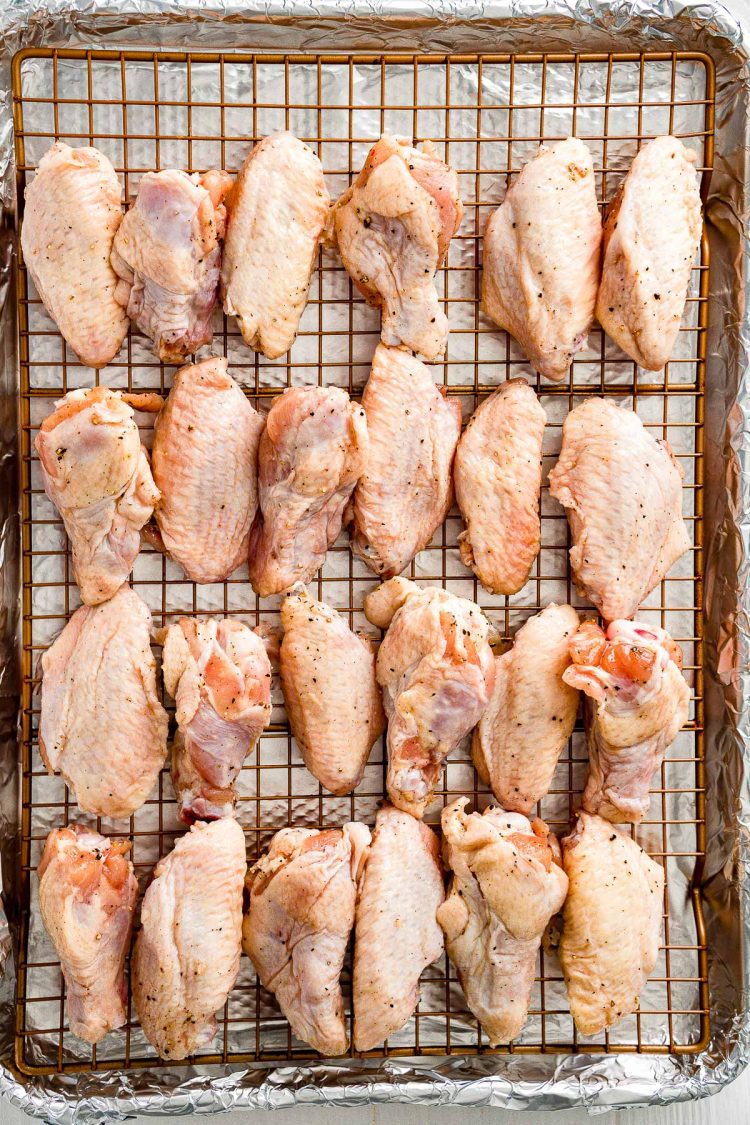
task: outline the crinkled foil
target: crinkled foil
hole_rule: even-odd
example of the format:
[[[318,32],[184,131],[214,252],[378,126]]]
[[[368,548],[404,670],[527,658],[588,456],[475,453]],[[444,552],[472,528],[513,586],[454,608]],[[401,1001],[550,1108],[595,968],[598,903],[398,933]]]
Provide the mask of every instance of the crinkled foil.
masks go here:
[[[0,187],[3,210],[0,231],[0,454],[3,486],[0,490],[0,858],[5,915],[0,916],[0,955],[6,953],[0,987],[0,1092],[28,1113],[53,1121],[93,1122],[139,1114],[207,1113],[221,1109],[402,1101],[418,1104],[548,1109],[584,1105],[593,1110],[644,1103],[657,1104],[707,1096],[735,1078],[748,1061],[750,1046],[747,1011],[750,928],[746,891],[749,855],[750,795],[743,765],[743,748],[748,737],[750,537],[750,407],[747,382],[750,329],[746,318],[748,137],[747,43],[738,24],[726,9],[710,1],[683,5],[662,0],[616,3],[525,0],[506,4],[440,0],[429,3],[365,0],[278,3],[159,0],[6,1],[0,16]],[[13,274],[15,202],[10,63],[14,52],[26,46],[135,47],[216,50],[329,50],[335,41],[336,50],[420,50],[425,52],[691,50],[709,53],[716,65],[716,158],[706,211],[712,258],[706,416],[705,569],[707,853],[701,878],[709,949],[712,1041],[701,1055],[501,1055],[377,1061],[346,1060],[327,1065],[197,1067],[26,1077],[13,1071],[13,946],[18,924],[19,785],[17,722],[19,691],[19,560],[17,476],[17,362]]]

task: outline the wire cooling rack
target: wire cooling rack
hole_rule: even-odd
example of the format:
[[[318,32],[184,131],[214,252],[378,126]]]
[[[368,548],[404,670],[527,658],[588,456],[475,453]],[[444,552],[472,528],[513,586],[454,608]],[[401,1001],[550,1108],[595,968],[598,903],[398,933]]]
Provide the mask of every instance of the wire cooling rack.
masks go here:
[[[320,153],[333,198],[349,184],[381,131],[433,140],[458,173],[466,214],[439,280],[451,329],[446,358],[433,369],[469,415],[483,394],[511,376],[528,377],[548,415],[544,465],[555,463],[564,416],[592,392],[633,407],[656,436],[670,440],[685,474],[684,505],[694,547],[648,600],[641,617],[667,627],[681,644],[693,696],[690,724],[676,740],[654,783],[649,815],[634,834],[666,869],[663,946],[639,1012],[593,1043],[580,1039],[572,1025],[556,956],[542,952],[528,1023],[512,1052],[638,1051],[699,1052],[709,1039],[706,940],[697,885],[705,847],[701,620],[702,570],[703,398],[709,282],[708,244],[704,241],[675,355],[661,374],[639,372],[596,328],[564,384],[536,379],[513,342],[479,312],[481,237],[487,218],[538,143],[578,134],[593,151],[600,201],[609,200],[641,142],[671,131],[696,151],[705,189],[713,158],[714,78],[711,58],[698,53],[510,55],[238,55],[30,49],[15,57],[13,77],[19,210],[38,161],[55,139],[97,146],[110,157],[131,200],[144,171],[164,167],[238,169],[254,140],[288,127]],[[23,563],[22,868],[24,896],[16,1016],[16,1063],[25,1074],[154,1065],[155,1056],[130,1009],[128,1025],[92,1049],[69,1033],[60,967],[39,919],[35,872],[48,829],[81,817],[60,778],[47,776],[38,753],[38,658],[78,604],[63,527],[43,491],[32,443],[40,423],[63,393],[99,380],[119,389],[168,391],[172,374],[133,331],[115,361],[98,375],[78,363],[43,310],[21,260],[17,269],[20,355]],[[363,304],[333,253],[322,253],[297,341],[287,357],[270,363],[244,347],[234,322],[217,314],[213,349],[228,355],[233,373],[261,409],[286,385],[321,382],[361,392],[378,336],[378,315]],[[371,823],[384,790],[384,750],[376,746],[361,785],[351,797],[331,797],[308,774],[289,733],[277,686],[273,724],[240,774],[238,813],[252,861],[283,824],[335,825],[352,818]],[[552,599],[581,604],[569,579],[567,521],[544,489],[542,500],[542,549],[526,588],[512,598],[488,596],[461,563],[456,542],[462,525],[455,511],[410,568],[412,576],[477,600],[506,636]],[[243,570],[221,585],[197,587],[172,563],[145,546],[135,566],[132,583],[153,610],[156,626],[181,614],[235,614],[251,624],[278,621],[278,598],[257,601]],[[219,1020],[219,1035],[200,1062],[269,1062],[315,1058],[314,1052],[297,1041],[243,956],[240,977]],[[491,1053],[467,1006],[447,957],[423,973],[421,1005],[411,1022],[371,1057]],[[154,795],[128,823],[95,821],[100,831],[133,840],[132,855],[141,884],[181,831],[166,770]],[[361,626],[363,596],[375,581],[340,538],[310,588]],[[538,813],[563,834],[582,788],[587,763],[582,731],[576,730]],[[464,747],[449,759],[429,822],[439,824],[440,806],[463,792],[480,808],[490,802]],[[351,1009],[348,967],[343,980],[349,1019]]]

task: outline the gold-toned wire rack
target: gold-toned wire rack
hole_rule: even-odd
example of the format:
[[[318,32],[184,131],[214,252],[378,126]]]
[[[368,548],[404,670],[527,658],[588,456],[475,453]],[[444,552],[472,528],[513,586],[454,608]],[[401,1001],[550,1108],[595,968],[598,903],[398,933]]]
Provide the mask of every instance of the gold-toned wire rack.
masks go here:
[[[634,408],[655,435],[669,440],[685,473],[685,514],[694,546],[647,601],[641,616],[667,627],[680,642],[693,697],[690,719],[654,780],[650,812],[634,835],[666,867],[663,948],[638,1013],[592,1043],[581,1039],[571,1022],[557,958],[542,950],[529,1020],[511,1052],[637,1051],[687,1053],[703,1050],[709,1035],[706,937],[698,885],[705,846],[703,744],[702,610],[703,421],[710,255],[704,238],[675,355],[661,374],[639,372],[597,328],[561,385],[537,379],[512,341],[489,322],[479,310],[481,237],[487,218],[538,143],[577,134],[592,148],[601,203],[609,199],[642,142],[671,131],[696,151],[705,192],[713,158],[715,84],[712,60],[700,53],[480,55],[220,54],[29,49],[14,58],[13,87],[19,217],[22,222],[24,190],[45,150],[57,139],[100,147],[121,174],[126,199],[133,199],[142,173],[164,167],[237,170],[252,144],[269,132],[288,127],[320,153],[333,198],[348,185],[381,131],[432,140],[458,174],[466,214],[439,280],[451,328],[447,353],[434,372],[461,401],[466,418],[486,392],[514,374],[529,378],[549,416],[544,465],[553,464],[565,415],[588,394],[604,394]],[[23,901],[16,1012],[16,1064],[24,1074],[150,1066],[157,1061],[129,1006],[127,1025],[92,1049],[69,1033],[59,962],[39,920],[35,870],[50,827],[82,818],[61,779],[47,776],[38,752],[38,658],[79,603],[61,522],[45,496],[32,443],[39,425],[61,394],[100,381],[119,389],[168,391],[172,372],[156,361],[147,342],[132,331],[115,362],[99,374],[81,366],[48,318],[20,259],[17,274],[20,365],[23,585],[22,822],[20,858]],[[229,356],[232,372],[262,409],[285,385],[332,382],[360,394],[378,336],[378,316],[360,300],[334,254],[321,254],[297,341],[287,357],[271,363],[244,347],[235,323],[217,313],[213,349]],[[291,737],[276,688],[274,723],[240,773],[238,812],[251,862],[284,824],[336,825],[349,818],[372,822],[384,788],[384,749],[376,746],[359,789],[347,798],[329,796],[306,771]],[[412,577],[476,599],[507,638],[529,616],[554,599],[580,605],[568,571],[568,524],[544,488],[542,499],[542,549],[527,587],[512,598],[488,596],[460,561],[456,541],[462,524],[455,510],[411,567]],[[297,1040],[243,957],[242,970],[202,1063],[303,1061],[317,1056]],[[156,626],[180,614],[237,614],[252,624],[278,620],[278,599],[256,600],[244,570],[219,586],[197,587],[170,561],[145,546],[135,565],[132,584],[152,608]],[[401,1033],[367,1057],[493,1053],[466,1006],[452,966],[445,957],[423,974],[420,1008]],[[166,770],[155,794],[128,823],[95,821],[104,833],[133,839],[132,856],[141,884],[181,831]],[[310,587],[360,626],[363,595],[375,582],[341,537]],[[577,729],[538,810],[556,832],[566,832],[586,773],[584,735]],[[437,825],[442,804],[464,793],[480,808],[490,800],[463,748],[448,760],[430,822]],[[348,968],[344,977],[347,1017],[352,1020]]]

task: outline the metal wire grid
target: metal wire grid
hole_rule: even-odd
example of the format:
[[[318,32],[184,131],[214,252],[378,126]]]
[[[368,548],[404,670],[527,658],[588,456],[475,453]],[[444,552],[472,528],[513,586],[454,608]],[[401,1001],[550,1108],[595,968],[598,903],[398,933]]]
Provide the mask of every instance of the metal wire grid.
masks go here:
[[[633,407],[657,436],[668,437],[685,472],[685,516],[693,532],[693,550],[650,597],[641,616],[668,628],[682,646],[694,695],[689,726],[677,739],[653,789],[650,813],[635,836],[666,868],[663,949],[638,1013],[594,1043],[581,1041],[570,1018],[557,959],[542,951],[529,1021],[512,1052],[636,1051],[689,1053],[703,1050],[709,1035],[706,937],[697,882],[704,856],[702,577],[703,398],[709,282],[708,244],[704,239],[675,356],[661,374],[639,372],[596,328],[566,383],[552,385],[535,377],[514,344],[479,312],[481,236],[487,217],[538,143],[578,134],[593,151],[601,201],[608,200],[642,141],[670,131],[695,148],[706,188],[713,157],[714,77],[710,57],[695,53],[508,55],[236,55],[31,49],[15,57],[13,79],[19,205],[39,159],[55,139],[95,145],[111,157],[130,200],[144,171],[168,166],[237,170],[252,143],[272,130],[288,127],[319,151],[333,198],[351,182],[374,139],[384,130],[432,140],[458,172],[466,213],[440,281],[452,330],[446,357],[434,370],[470,415],[483,393],[517,373],[529,378],[549,416],[544,462],[554,464],[563,418],[586,394],[604,394]],[[18,287],[20,358],[23,562],[22,869],[24,895],[16,1013],[16,1065],[25,1073],[152,1066],[156,1057],[131,1012],[127,1026],[92,1049],[69,1033],[59,964],[38,918],[35,870],[49,828],[82,818],[61,779],[48,777],[38,754],[38,658],[78,604],[62,524],[44,495],[32,442],[41,421],[66,391],[98,381],[129,390],[168,390],[172,376],[133,330],[115,361],[99,375],[81,366],[47,317],[19,260]],[[298,383],[335,383],[360,393],[378,336],[378,316],[360,300],[334,254],[322,254],[299,333],[290,355],[272,363],[244,348],[235,324],[217,313],[214,350],[223,351],[254,402],[264,408],[281,387]],[[349,818],[372,822],[384,788],[384,749],[375,747],[362,784],[349,798],[331,797],[307,774],[278,705],[272,726],[240,774],[238,812],[253,860],[283,824],[336,825]],[[513,598],[488,596],[460,562],[456,542],[462,524],[455,510],[411,568],[412,576],[476,599],[506,636],[552,599],[580,604],[567,568],[568,524],[544,487],[542,549],[527,587]],[[421,1006],[406,1028],[369,1057],[491,1053],[446,958],[423,973]],[[237,614],[252,624],[278,620],[278,599],[256,600],[243,571],[222,585],[199,587],[187,581],[177,566],[145,547],[136,563],[132,583],[153,610],[156,626],[183,613]],[[240,977],[219,1020],[219,1035],[201,1063],[314,1059],[315,1053],[296,1040],[244,957]],[[166,770],[155,795],[128,823],[95,821],[103,833],[133,839],[132,856],[141,884],[180,832]],[[340,537],[312,589],[360,626],[362,598],[374,580]],[[539,812],[558,833],[566,831],[585,776],[583,732],[576,730]],[[440,806],[463,792],[481,809],[489,800],[464,747],[449,759],[429,822],[439,823]],[[348,967],[343,986],[351,1019]]]

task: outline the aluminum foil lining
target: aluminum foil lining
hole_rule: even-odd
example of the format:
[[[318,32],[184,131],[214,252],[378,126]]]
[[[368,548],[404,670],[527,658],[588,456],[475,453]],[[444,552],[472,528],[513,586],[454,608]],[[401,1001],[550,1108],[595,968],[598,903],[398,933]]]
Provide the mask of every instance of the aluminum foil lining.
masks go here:
[[[0,492],[0,853],[4,913],[0,917],[0,956],[5,955],[0,991],[0,1092],[28,1113],[50,1120],[91,1122],[140,1114],[177,1114],[246,1107],[272,1108],[321,1103],[352,1105],[402,1100],[415,1104],[493,1105],[537,1110],[585,1105],[593,1111],[641,1103],[658,1104],[708,1095],[737,1076],[748,1060],[748,920],[744,884],[748,861],[749,795],[743,769],[750,642],[747,607],[750,488],[743,473],[748,456],[747,377],[748,328],[745,315],[748,130],[747,44],[740,27],[721,5],[540,3],[494,4],[337,3],[235,4],[105,0],[32,4],[19,0],[0,13],[0,187],[3,208],[0,232],[0,453],[4,486]],[[18,923],[19,776],[17,742],[19,623],[19,554],[16,469],[18,382],[13,271],[15,208],[15,181],[9,63],[15,51],[28,46],[218,50],[328,50],[419,51],[421,52],[691,50],[708,53],[716,65],[716,157],[706,212],[712,259],[705,440],[706,460],[706,752],[708,840],[701,880],[708,933],[712,1039],[702,1054],[511,1055],[377,1060],[343,1060],[335,1064],[167,1068],[24,1076],[13,1068],[14,954]],[[669,909],[676,925],[690,926],[689,867]]]

